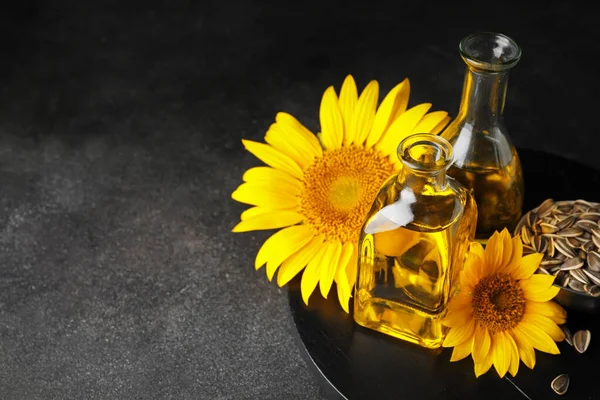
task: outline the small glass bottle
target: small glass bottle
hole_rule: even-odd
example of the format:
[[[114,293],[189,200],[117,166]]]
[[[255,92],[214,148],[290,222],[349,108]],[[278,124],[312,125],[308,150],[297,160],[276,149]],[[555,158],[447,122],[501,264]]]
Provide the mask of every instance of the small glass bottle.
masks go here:
[[[452,178],[447,176],[446,172],[452,161],[452,147],[444,138],[430,134],[416,134],[408,137],[402,141],[398,149],[398,156],[403,165],[398,175],[393,176],[382,186],[362,227],[359,245],[358,273],[354,299],[354,319],[360,325],[430,348],[436,348],[442,345],[446,330],[441,324],[452,289],[465,258],[467,247],[474,236],[477,217],[477,209],[471,193]]]
[[[476,237],[478,241],[484,242],[496,230],[500,231],[506,226],[511,232],[519,220],[522,212],[524,189],[521,165],[517,152],[508,135],[503,120],[503,112],[507,88],[509,70],[516,65],[522,55],[518,45],[509,37],[496,33],[484,32],[470,35],[463,39],[459,45],[460,54],[467,66],[459,111],[457,116],[440,135],[453,145],[455,161],[447,173],[469,189],[473,189],[478,211],[478,219]]]

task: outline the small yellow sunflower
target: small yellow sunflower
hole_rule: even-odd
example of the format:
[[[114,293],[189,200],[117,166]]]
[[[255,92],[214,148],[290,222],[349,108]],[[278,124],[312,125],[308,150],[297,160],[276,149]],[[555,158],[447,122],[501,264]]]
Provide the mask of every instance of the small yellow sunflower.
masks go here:
[[[233,232],[283,228],[268,238],[257,253],[255,264],[257,270],[265,264],[267,276],[270,281],[278,268],[277,284],[283,286],[304,269],[300,287],[305,304],[319,283],[322,296],[327,297],[334,280],[337,284],[339,301],[346,313],[356,277],[357,242],[361,225],[382,183],[400,168],[395,149],[403,138],[413,133],[438,133],[446,126],[450,119],[444,110],[428,113],[431,103],[423,103],[407,109],[411,85],[407,78],[391,90],[377,108],[379,90],[378,81],[371,81],[359,96],[354,79],[349,75],[345,79],[338,97],[332,85],[325,91],[320,105],[320,118],[321,132],[316,136],[292,116],[286,113],[279,112],[265,135],[265,143],[242,140],[246,149],[267,165],[251,168],[244,173],[243,182],[232,194],[233,199],[253,206],[241,214],[241,221],[233,228]]]
[[[450,361],[458,361],[471,354],[475,364],[474,369],[477,377],[487,372],[493,364],[501,378],[508,372],[514,377],[517,373],[520,359],[528,367],[533,369],[535,364],[535,349],[552,354],[560,354],[556,342],[564,340],[564,334],[558,325],[566,322],[566,311],[551,299],[560,291],[553,284],[555,276],[535,274],[543,255],[535,253],[523,257],[523,249],[520,237],[511,238],[506,228],[501,233],[495,232],[488,242],[485,249],[478,243],[472,243],[463,270],[460,275],[460,291],[451,300],[443,324],[450,328],[443,344],[444,347],[454,347]]]

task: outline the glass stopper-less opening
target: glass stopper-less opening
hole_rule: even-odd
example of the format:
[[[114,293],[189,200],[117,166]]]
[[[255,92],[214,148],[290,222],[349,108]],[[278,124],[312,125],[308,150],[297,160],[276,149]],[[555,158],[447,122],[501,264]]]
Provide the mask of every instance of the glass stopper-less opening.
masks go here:
[[[459,45],[459,49],[461,56],[468,65],[476,69],[498,72],[507,70],[516,65],[521,56],[521,50],[514,40],[503,34],[491,32],[483,32],[479,33],[475,33],[464,38]]]
[[[398,148],[398,156],[401,162],[406,166],[417,171],[430,172],[440,171],[448,169],[452,163],[453,159],[452,148],[449,142],[445,139],[439,136],[431,134],[414,134],[404,139],[400,144]]]

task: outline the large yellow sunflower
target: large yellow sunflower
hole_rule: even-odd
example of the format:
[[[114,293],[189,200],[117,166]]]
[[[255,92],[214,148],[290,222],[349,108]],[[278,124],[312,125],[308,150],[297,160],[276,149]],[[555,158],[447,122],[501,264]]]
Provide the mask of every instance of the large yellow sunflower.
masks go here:
[[[423,103],[407,109],[410,91],[408,78],[396,86],[386,95],[378,109],[379,87],[377,81],[371,81],[359,96],[354,79],[349,75],[345,79],[338,97],[332,85],[323,93],[320,109],[321,132],[316,136],[291,115],[280,112],[266,134],[264,143],[247,140],[241,140],[247,150],[269,166],[252,167],[243,174],[243,182],[232,194],[232,199],[254,206],[242,213],[240,222],[233,228],[234,232],[283,228],[268,238],[257,253],[255,264],[256,270],[266,264],[267,277],[271,280],[278,268],[277,284],[283,286],[304,269],[300,286],[305,304],[319,283],[322,296],[326,297],[334,280],[337,284],[339,301],[346,312],[356,277],[357,243],[360,227],[382,183],[400,168],[395,149],[403,138],[413,133],[438,133],[446,126],[450,119],[444,110],[428,113],[431,103]]]
[[[511,238],[506,228],[501,233],[495,232],[488,242],[485,249],[478,243],[472,243],[464,268],[460,275],[460,292],[451,299],[443,324],[450,328],[443,344],[444,347],[454,347],[451,361],[458,361],[471,354],[475,364],[474,369],[477,377],[487,372],[493,364],[501,378],[508,372],[515,377],[521,359],[528,368],[533,368],[536,361],[534,349],[552,354],[559,354],[555,341],[563,341],[564,335],[558,324],[566,323],[566,311],[551,300],[559,291],[558,287],[553,286],[554,276],[534,273],[544,255],[536,253],[524,256],[520,237]]]

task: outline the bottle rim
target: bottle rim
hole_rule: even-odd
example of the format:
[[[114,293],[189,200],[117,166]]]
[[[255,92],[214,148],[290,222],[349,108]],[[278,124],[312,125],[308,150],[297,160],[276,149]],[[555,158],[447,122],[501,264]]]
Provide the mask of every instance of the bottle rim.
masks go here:
[[[450,142],[438,135],[427,133],[417,133],[409,136],[402,140],[399,145],[397,151],[399,160],[406,166],[417,171],[433,173],[448,169],[454,160],[453,157],[453,150]]]
[[[504,34],[493,32],[477,32],[463,38],[459,44],[459,51],[462,58],[467,64],[475,69],[494,72],[506,71],[516,65],[519,61],[522,55],[522,51],[519,45],[512,39]]]

